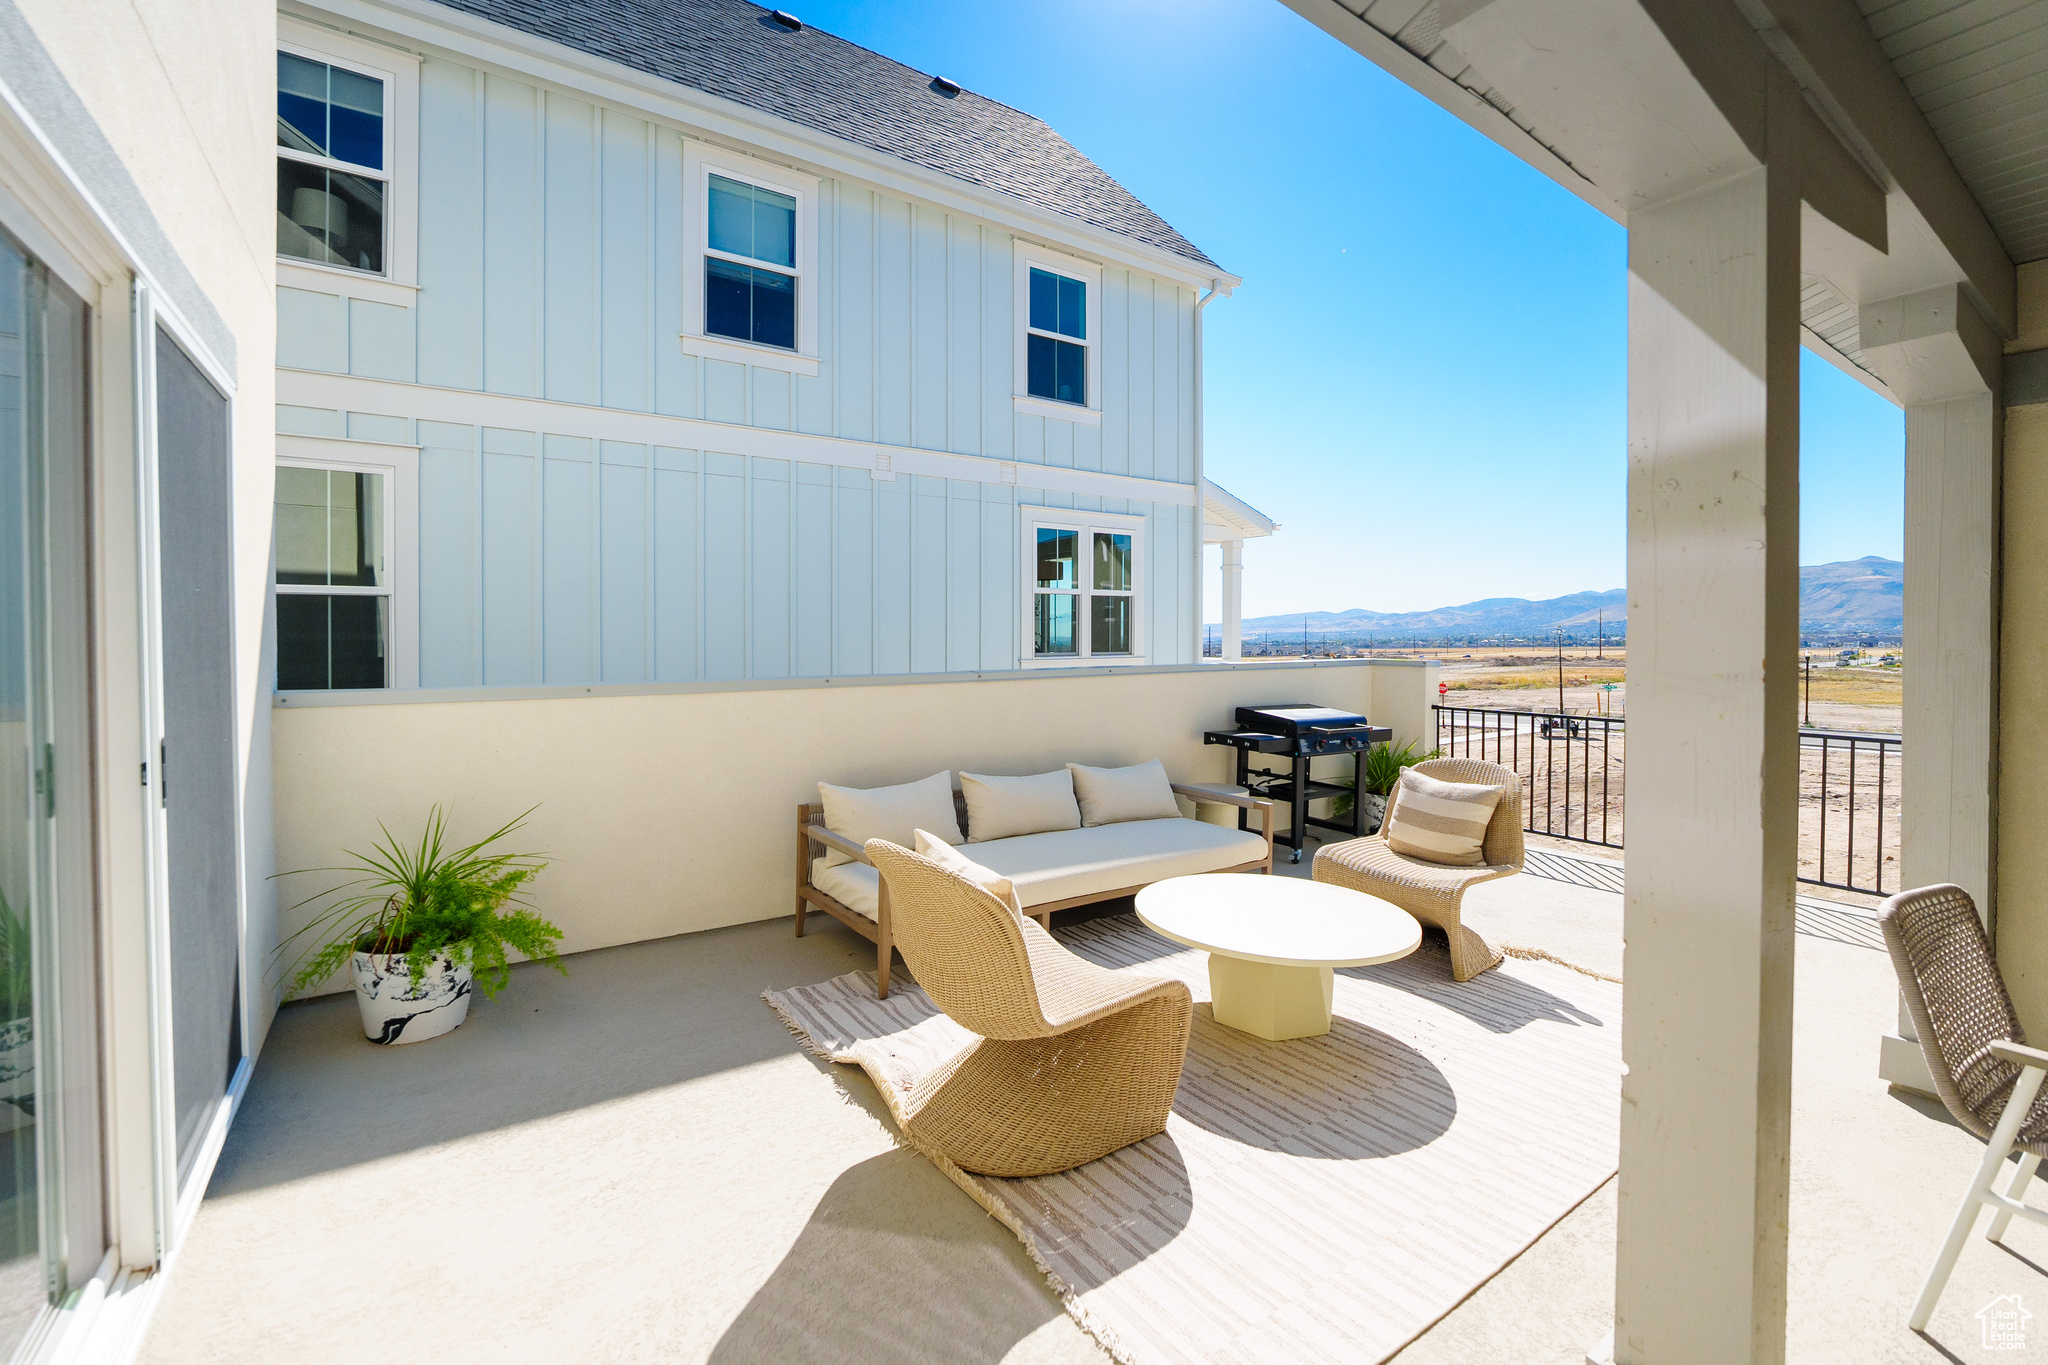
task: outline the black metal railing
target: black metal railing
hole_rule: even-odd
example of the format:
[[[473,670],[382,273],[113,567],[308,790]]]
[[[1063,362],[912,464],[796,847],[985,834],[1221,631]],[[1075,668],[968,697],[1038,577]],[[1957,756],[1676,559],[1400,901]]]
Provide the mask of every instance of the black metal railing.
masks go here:
[[[1435,745],[1445,756],[1482,759],[1511,768],[1523,777],[1525,829],[1534,833],[1611,847],[1623,846],[1623,718],[1610,716],[1511,711],[1436,705],[1437,735]]]
[[[1901,836],[1902,738],[1897,734],[1802,729],[1801,733],[1800,818],[1800,880],[1820,885],[1885,895],[1900,888],[1897,867]]]
[[[1624,847],[1625,717],[1435,705],[1436,746],[1445,756],[1480,758],[1512,768],[1523,778],[1525,827],[1531,833],[1610,847]],[[1898,889],[1903,751],[1901,736],[1892,734],[1802,729],[1799,805],[1799,881],[1881,895]]]

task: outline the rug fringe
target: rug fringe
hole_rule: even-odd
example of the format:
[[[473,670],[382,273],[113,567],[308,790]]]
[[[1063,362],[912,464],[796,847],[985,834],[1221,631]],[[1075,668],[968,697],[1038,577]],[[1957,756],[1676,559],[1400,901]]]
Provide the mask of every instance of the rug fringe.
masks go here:
[[[806,1051],[824,1060],[839,1063],[846,1063],[848,1059],[836,1055],[822,1046],[799,1024],[794,1016],[781,1002],[776,991],[764,990],[760,996],[773,1010],[789,1032],[798,1039]]]
[[[1113,1329],[1097,1318],[1071,1286],[1051,1267],[1022,1221],[976,1178],[941,1153],[923,1146],[907,1135],[891,1084],[873,1075],[851,1054],[836,1054],[819,1044],[772,991],[764,991],[761,996],[808,1052],[831,1063],[860,1067],[895,1122],[884,1130],[897,1148],[910,1151],[927,1159],[1016,1237],[1069,1316],[1110,1355],[1117,1365],[1140,1365],[1138,1356],[1120,1341]],[[841,1086],[842,1097],[859,1107],[858,1101]]]
[[[1543,961],[1562,966],[1595,979],[1614,984],[1623,984],[1621,977],[1602,973],[1573,962],[1542,949],[1503,944],[1501,950],[1505,955],[1522,960]]]
[[[926,1157],[1018,1239],[1035,1267],[1042,1274],[1070,1317],[1120,1365],[1140,1365],[1139,1357],[1081,1301],[1080,1294],[1048,1263],[1032,1235],[1019,1218],[974,1176],[937,1151],[927,1149],[899,1130],[896,1136],[899,1144]]]

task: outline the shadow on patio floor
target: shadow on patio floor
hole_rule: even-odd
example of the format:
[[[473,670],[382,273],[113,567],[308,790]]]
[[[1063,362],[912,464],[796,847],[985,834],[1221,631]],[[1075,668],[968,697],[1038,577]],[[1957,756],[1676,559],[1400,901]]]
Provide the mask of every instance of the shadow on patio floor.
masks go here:
[[[765,1361],[874,1361],[1001,1362],[1016,1344],[1062,1313],[1051,1296],[1009,1295],[973,1300],[940,1292],[952,1280],[964,1249],[953,1225],[963,1219],[985,1225],[987,1215],[963,1198],[936,1209],[929,1199],[929,1163],[914,1151],[896,1150],[859,1162],[834,1180],[782,1260],[733,1320],[708,1357],[718,1365],[751,1365]],[[881,1263],[891,1267],[891,1285],[878,1286],[875,1273]]]
[[[874,965],[872,949],[846,931],[814,931],[796,940],[785,922],[774,955],[763,958],[761,928],[746,926],[573,955],[566,959],[570,977],[529,965],[515,967],[510,985],[494,1000],[476,999],[468,1022],[453,1033],[421,1044],[379,1048],[363,1038],[353,995],[335,995],[286,1006],[279,1013],[208,1190],[217,1198],[358,1164],[788,1055],[792,1040],[758,998],[763,989],[807,983]]]

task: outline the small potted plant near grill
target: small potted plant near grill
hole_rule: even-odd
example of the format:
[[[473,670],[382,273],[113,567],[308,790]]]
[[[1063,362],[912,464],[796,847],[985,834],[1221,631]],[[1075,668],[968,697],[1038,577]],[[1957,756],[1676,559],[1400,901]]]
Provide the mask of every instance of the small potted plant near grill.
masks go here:
[[[379,822],[383,836],[369,853],[347,852],[348,865],[278,875],[295,876],[318,872],[357,873],[355,879],[306,898],[291,909],[330,902],[277,949],[280,959],[298,950],[288,972],[294,993],[324,981],[346,962],[351,969],[364,1032],[373,1043],[388,1045],[422,1041],[448,1033],[465,1021],[474,990],[492,998],[509,980],[508,951],[567,972],[554,947],[563,935],[524,899],[524,890],[546,864],[539,855],[487,850],[523,827],[529,811],[474,844],[450,849],[442,810],[434,807],[416,844],[402,844]]]
[[[1366,811],[1365,827],[1368,834],[1377,832],[1383,820],[1387,801],[1405,768],[1443,755],[1441,749],[1419,752],[1419,741],[1412,741],[1397,748],[1390,744],[1377,745],[1367,752],[1364,771]],[[1351,808],[1352,796],[1346,795],[1333,799],[1333,819],[1341,819]]]

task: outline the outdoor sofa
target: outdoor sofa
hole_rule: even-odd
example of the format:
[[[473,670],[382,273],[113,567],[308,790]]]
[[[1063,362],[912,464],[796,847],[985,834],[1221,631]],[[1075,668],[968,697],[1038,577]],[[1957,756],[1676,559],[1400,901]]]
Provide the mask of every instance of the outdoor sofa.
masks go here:
[[[1012,881],[1024,913],[1049,928],[1053,911],[1132,895],[1154,882],[1177,876],[1223,872],[1271,872],[1273,852],[1272,802],[1221,789],[1165,783],[1163,771],[1158,775],[1168,790],[1191,801],[1232,804],[1257,813],[1261,829],[1252,833],[1175,815],[1094,823],[1003,837],[977,839],[964,792],[951,791],[953,814],[967,841],[963,850],[973,861]],[[795,933],[802,937],[809,909],[820,909],[877,945],[877,996],[886,998],[895,943],[887,886],[860,841],[827,828],[823,801],[798,806]],[[907,845],[912,841],[907,829],[891,842]],[[1093,770],[1123,774],[1137,769]]]

